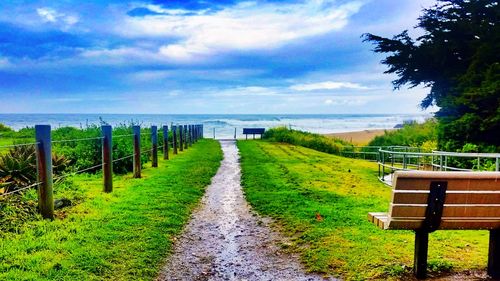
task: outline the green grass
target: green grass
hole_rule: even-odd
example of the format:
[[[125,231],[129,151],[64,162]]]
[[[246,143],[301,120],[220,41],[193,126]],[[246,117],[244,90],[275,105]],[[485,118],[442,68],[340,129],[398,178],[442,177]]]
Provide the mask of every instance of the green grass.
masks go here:
[[[196,145],[169,161],[160,160],[158,168],[144,168],[142,179],[133,179],[130,174],[114,178],[114,191],[109,194],[102,193],[102,178],[98,175],[79,175],[72,178],[73,190],[81,190],[83,199],[81,203],[58,211],[55,221],[41,220],[34,220],[24,223],[16,233],[4,232],[0,238],[0,280],[152,280],[156,278],[162,264],[172,246],[172,237],[179,233],[220,164],[222,153],[217,142],[209,140],[202,140]],[[68,190],[56,190],[56,198],[66,194]]]
[[[292,244],[288,249],[299,253],[303,262],[310,271],[320,272],[342,277],[347,280],[382,279],[406,279],[410,277],[413,260],[413,250],[414,236],[411,231],[383,231],[367,221],[367,212],[387,212],[392,190],[377,180],[377,167],[375,163],[359,160],[340,157],[293,145],[260,141],[239,141],[242,167],[242,181],[246,196],[252,206],[262,215],[274,218],[277,226],[284,234],[292,238]],[[438,231],[430,235],[429,267],[431,275],[474,269],[485,269],[487,259],[488,231]]]
[[[436,149],[438,137],[438,124],[436,119],[429,119],[420,124],[416,122],[404,124],[403,127],[397,130],[385,131],[384,135],[377,136],[367,145],[374,146],[408,146],[419,147],[429,152]]]
[[[327,137],[323,135],[287,128],[288,127],[279,127],[275,128],[272,128],[266,131],[262,138],[276,142],[283,142],[295,145],[299,145],[305,147],[332,154],[338,154],[344,149],[344,145],[345,146],[353,145],[339,138],[331,137]]]

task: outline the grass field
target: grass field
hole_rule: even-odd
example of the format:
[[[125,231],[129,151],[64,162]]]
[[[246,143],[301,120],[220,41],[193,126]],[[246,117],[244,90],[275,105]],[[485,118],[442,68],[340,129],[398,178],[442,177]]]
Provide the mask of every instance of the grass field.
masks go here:
[[[246,196],[250,203],[260,214],[274,218],[279,229],[286,235],[292,238],[292,244],[287,246],[292,251],[299,253],[308,270],[332,274],[348,280],[379,279],[407,279],[411,277],[411,269],[413,262],[414,234],[409,231],[385,231],[379,229],[367,221],[367,213],[374,211],[387,211],[390,200],[390,188],[377,181],[377,164],[360,160],[344,158],[293,145],[260,141],[238,141],[242,160],[242,180]],[[432,275],[476,269],[485,269],[487,260],[488,238],[488,231],[438,231],[430,235],[429,268]]]
[[[102,192],[102,178],[98,175],[81,175],[73,177],[71,182],[75,190],[83,190],[83,200],[78,205],[57,211],[57,217],[54,221],[42,220],[32,220],[22,224],[17,233],[5,232],[0,234],[0,280],[152,280],[156,277],[172,243],[172,237],[179,233],[189,217],[191,211],[203,194],[204,190],[219,167],[222,154],[218,143],[211,140],[201,140],[196,145],[169,161],[160,160],[158,168],[144,168],[142,179],[132,179],[130,174],[114,177],[114,193],[106,194]],[[55,198],[59,198],[66,191],[56,190]]]

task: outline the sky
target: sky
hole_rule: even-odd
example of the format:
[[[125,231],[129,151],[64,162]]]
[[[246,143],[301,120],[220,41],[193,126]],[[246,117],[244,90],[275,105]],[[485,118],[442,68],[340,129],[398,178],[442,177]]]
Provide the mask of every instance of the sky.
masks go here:
[[[232,0],[163,0],[107,1],[45,0],[31,1],[11,0],[0,2],[0,113],[127,113],[204,114],[271,113],[306,114],[311,113],[334,114],[420,113],[433,112],[435,107],[423,112],[418,105],[428,92],[429,88],[402,89],[394,92],[391,82],[396,76],[383,73],[387,67],[379,63],[383,56],[372,51],[373,45],[362,41],[361,34],[368,33],[390,37],[406,29],[415,37],[422,33],[414,28],[422,9],[434,5],[436,0],[293,0],[289,1],[267,0],[244,1]]]

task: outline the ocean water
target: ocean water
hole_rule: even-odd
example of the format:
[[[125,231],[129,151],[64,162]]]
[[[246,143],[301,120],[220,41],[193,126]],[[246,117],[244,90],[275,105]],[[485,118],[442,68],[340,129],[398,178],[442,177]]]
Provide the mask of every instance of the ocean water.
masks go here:
[[[389,129],[406,121],[412,120],[421,122],[432,116],[427,114],[394,115],[390,114],[383,115],[379,114],[322,114],[306,115],[284,114],[272,114],[238,115],[233,114],[223,115],[190,114],[180,115],[145,114],[0,114],[0,122],[17,130],[26,127],[31,127],[37,124],[48,124],[55,128],[66,126],[82,128],[89,125],[100,125],[102,120],[111,125],[136,123],[142,126],[181,124],[203,124],[205,137],[214,137],[214,130],[216,138],[234,138],[235,128],[237,138],[243,138],[242,128],[270,128],[280,126],[286,126],[295,129],[324,134],[329,133],[357,131],[375,129]]]

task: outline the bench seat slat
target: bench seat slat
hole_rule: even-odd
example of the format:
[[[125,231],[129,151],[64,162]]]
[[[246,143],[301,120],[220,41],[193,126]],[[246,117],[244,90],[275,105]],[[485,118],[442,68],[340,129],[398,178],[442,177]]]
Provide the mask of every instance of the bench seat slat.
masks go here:
[[[497,190],[498,183],[494,180],[470,180],[452,179],[448,180],[444,179],[435,179],[435,181],[441,181],[439,180],[448,181],[448,190]],[[397,190],[429,190],[429,179],[420,179],[416,178],[414,179],[397,179]]]
[[[403,229],[414,230],[421,229],[424,225],[431,182],[436,181],[447,181],[446,195],[439,229],[500,229],[500,172],[439,172],[417,171],[397,171],[394,175],[392,199],[388,214],[384,213],[375,213],[369,218],[372,223],[384,229]]]
[[[453,193],[447,192],[445,202],[446,205],[455,204],[499,204],[500,200],[500,193],[469,193],[465,192],[459,193]],[[398,204],[427,204],[428,197],[428,193],[421,193],[411,192],[407,193],[403,191],[404,192],[395,192],[393,196],[393,203]]]
[[[440,225],[439,230],[465,230],[482,229],[486,230],[491,229],[496,229],[500,228],[500,219],[494,220],[481,220],[449,219],[443,219]],[[399,219],[395,218],[391,218],[391,220],[385,223],[388,227],[385,229],[406,230],[416,230],[422,227],[424,219],[417,220]]]
[[[445,205],[443,211],[443,217],[482,217],[486,218],[491,217],[500,217],[500,205]],[[391,208],[390,217],[425,217],[426,207],[425,205],[418,206],[414,205],[401,205],[391,204]]]
[[[496,172],[440,172],[418,171],[408,171],[401,173],[396,173],[394,176],[393,185],[396,190],[429,190],[430,186],[429,181],[448,181],[448,190],[498,190],[498,186],[500,185],[500,173]]]
[[[385,224],[387,220],[388,216],[388,213],[374,212],[368,214],[368,220],[379,227],[380,228],[384,229],[385,228]]]

